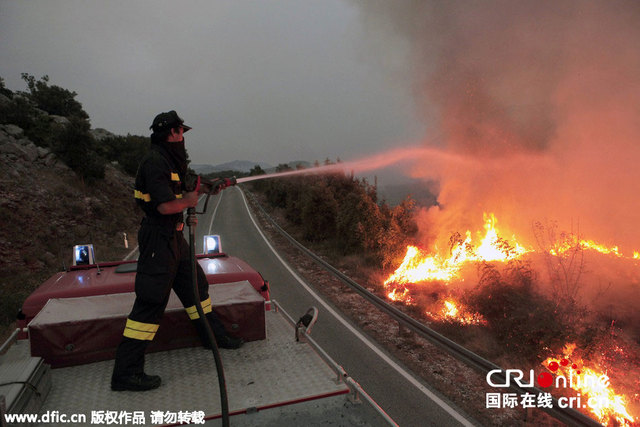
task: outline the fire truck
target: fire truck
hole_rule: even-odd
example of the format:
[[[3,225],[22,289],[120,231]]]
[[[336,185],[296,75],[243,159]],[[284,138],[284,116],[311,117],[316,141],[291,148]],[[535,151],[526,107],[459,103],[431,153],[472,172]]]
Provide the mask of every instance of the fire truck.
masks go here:
[[[212,353],[201,346],[195,330],[177,297],[172,293],[158,332],[146,353],[146,371],[161,375],[163,382],[160,388],[144,392],[111,391],[110,383],[114,355],[135,297],[134,288],[136,261],[96,263],[91,244],[74,246],[72,266],[48,279],[26,299],[18,316],[18,328],[0,349],[0,422],[2,426],[79,425],[230,425],[396,425],[393,421],[342,367],[315,342],[310,334],[319,311],[313,306],[296,321],[270,295],[268,282],[245,261],[215,249],[221,247],[215,236],[207,236],[214,246],[206,245],[197,259],[207,276],[214,311],[232,334],[244,339],[245,345],[236,350],[220,349],[227,400],[224,404]]]

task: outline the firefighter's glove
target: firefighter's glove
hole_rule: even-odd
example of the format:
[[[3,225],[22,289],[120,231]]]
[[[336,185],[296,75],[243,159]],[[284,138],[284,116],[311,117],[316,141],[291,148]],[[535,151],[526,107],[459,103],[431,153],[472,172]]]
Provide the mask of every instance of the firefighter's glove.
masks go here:
[[[210,186],[209,194],[213,194],[213,195],[217,194],[224,189],[230,186],[236,185],[237,181],[235,177],[230,178],[219,178],[214,180],[206,183]]]
[[[209,191],[209,194],[216,195],[225,188],[224,183],[222,180],[216,180],[211,183],[212,184]]]
[[[193,191],[197,191],[202,192],[201,185],[201,181],[200,183],[201,178],[199,175],[189,172],[188,172],[185,177],[185,184],[184,182],[185,191],[189,192]]]

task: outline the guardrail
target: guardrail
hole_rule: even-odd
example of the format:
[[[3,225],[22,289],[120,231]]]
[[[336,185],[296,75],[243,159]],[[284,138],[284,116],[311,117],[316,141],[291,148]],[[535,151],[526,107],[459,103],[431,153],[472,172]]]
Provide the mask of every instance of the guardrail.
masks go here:
[[[462,362],[475,368],[485,375],[494,370],[502,370],[502,368],[460,345],[409,316],[397,308],[391,305],[350,278],[301,244],[277,224],[265,210],[251,193],[246,193],[265,217],[283,237],[322,267],[331,273],[337,278],[352,288],[368,301],[393,318],[405,327],[443,349]],[[553,408],[540,408],[558,420],[573,426],[601,426],[601,424],[589,417],[571,408],[560,408],[556,399],[554,398]],[[525,389],[513,383],[509,389],[521,393],[544,393],[539,388]],[[503,374],[494,374],[493,378],[507,380]]]

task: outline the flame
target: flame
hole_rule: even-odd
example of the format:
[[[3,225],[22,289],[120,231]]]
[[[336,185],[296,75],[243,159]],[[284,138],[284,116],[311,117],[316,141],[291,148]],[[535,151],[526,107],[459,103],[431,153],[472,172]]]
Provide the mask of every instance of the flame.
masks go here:
[[[473,260],[494,261],[507,261],[518,257],[527,252],[525,248],[518,244],[514,235],[512,238],[512,243],[513,247],[508,247],[506,243],[499,238],[496,226],[497,221],[494,214],[483,215],[485,221],[484,228],[486,233],[480,245],[475,252],[477,258]]]
[[[459,264],[452,262],[453,256],[448,259],[442,259],[439,255],[429,256],[425,256],[416,246],[408,246],[406,255],[402,263],[396,270],[384,283],[386,285],[393,283],[400,284],[417,283],[425,281],[432,281],[436,280],[447,281],[451,280],[455,275],[459,269]]]
[[[597,252],[604,255],[612,255],[619,258],[640,259],[640,252],[634,251],[632,257],[621,253],[618,246],[607,246],[601,243],[591,240],[572,238],[558,245],[558,247],[549,251],[553,256],[560,256],[573,249],[578,248],[584,250],[589,250]]]
[[[624,256],[619,252],[619,248],[616,246],[611,247],[607,247],[604,245],[597,243],[592,240],[581,240],[581,245],[586,249],[590,249],[599,252],[603,254],[612,254],[618,257]]]
[[[402,292],[398,292],[398,288],[394,288],[391,292],[388,293],[387,296],[391,301],[402,302],[408,305],[412,304],[413,303],[412,299],[409,294],[409,289],[405,288],[404,288]]]
[[[462,269],[465,264],[484,261],[489,262],[506,262],[534,251],[519,244],[514,236],[509,240],[504,239],[497,227],[497,220],[493,214],[484,214],[484,230],[478,233],[474,244],[471,231],[466,231],[464,241],[459,235],[448,256],[443,256],[436,247],[432,253],[428,253],[415,246],[408,246],[406,254],[401,264],[387,279],[384,284],[389,299],[410,304],[416,303],[411,296],[411,284],[416,285],[426,282],[438,281],[447,285],[457,279],[462,280]],[[548,358],[543,364],[548,368],[550,363],[555,363],[554,372],[567,378],[573,377],[575,385],[568,381],[567,385],[583,396],[583,401],[589,401],[589,409],[600,423],[612,425],[636,425],[638,418],[630,415],[627,407],[630,400],[626,395],[616,393],[610,382],[586,381],[591,378],[601,378],[607,371],[594,366],[587,366],[581,358],[575,358],[575,363],[569,363],[575,349],[575,343],[565,346],[564,355],[560,358]],[[487,323],[480,314],[458,302],[449,295],[438,302],[425,314],[436,320],[457,322],[463,325],[482,324]],[[623,254],[617,246],[607,246],[592,240],[581,239],[574,235],[569,235],[560,242],[556,242],[550,253],[557,257],[565,256],[576,250],[587,250],[619,258],[640,260],[640,251],[633,252],[633,257]]]
[[[605,425],[633,425],[635,419],[627,410],[628,399],[623,395],[616,393],[610,383],[596,380],[606,376],[605,371],[586,367],[584,361],[580,358],[572,358],[576,345],[572,343],[565,346],[562,357],[556,358],[547,358],[542,365],[564,376],[569,379],[567,385],[584,396],[582,401],[589,401],[588,408],[596,417],[599,422]]]
[[[462,304],[453,300],[452,298],[447,298],[443,303],[443,307],[439,313],[435,314],[427,311],[426,314],[437,320],[446,320],[456,322],[465,325],[474,325],[486,323],[479,313],[472,313],[472,311]]]
[[[444,303],[446,308],[443,310],[446,317],[455,317],[457,316],[459,311],[454,302],[450,301],[445,301]]]
[[[491,213],[482,215],[484,220],[484,235],[478,233],[480,243],[474,246],[471,231],[467,230],[465,234],[465,240],[454,245],[448,257],[442,256],[435,247],[434,254],[426,254],[415,246],[408,246],[406,254],[400,266],[384,282],[385,287],[419,283],[430,281],[436,281],[449,282],[458,277],[461,269],[466,263],[484,261],[490,262],[494,261],[503,262],[518,258],[525,254],[534,251],[519,244],[514,236],[508,241],[500,236],[495,215]],[[576,248],[598,252],[605,255],[611,255],[621,258],[640,259],[640,251],[635,251],[632,257],[626,256],[620,252],[618,246],[607,246],[593,240],[579,239],[574,235],[557,244],[557,247],[548,251],[555,256],[562,256],[572,249]],[[394,289],[394,298],[388,297],[395,301],[401,300]]]
[[[472,243],[471,231],[467,231],[465,240],[452,248],[450,257],[446,258],[437,253],[433,255],[427,255],[423,253],[415,246],[408,246],[406,255],[402,263],[384,283],[386,287],[393,283],[400,285],[430,281],[442,281],[447,282],[457,277],[460,270],[465,263],[481,261],[500,261],[505,262],[520,256],[529,251],[515,241],[515,236],[510,243],[499,237],[499,233],[496,227],[497,221],[494,214],[484,214],[484,234],[476,248]]]

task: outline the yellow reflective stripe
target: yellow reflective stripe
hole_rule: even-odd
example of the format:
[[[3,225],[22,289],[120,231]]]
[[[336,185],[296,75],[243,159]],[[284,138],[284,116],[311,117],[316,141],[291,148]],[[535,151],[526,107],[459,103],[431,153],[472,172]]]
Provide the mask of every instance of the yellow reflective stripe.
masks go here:
[[[177,194],[175,195],[176,199],[182,199],[183,195],[181,194]]]
[[[151,198],[150,199],[150,194],[146,193],[142,193],[141,191],[137,190],[134,191],[134,196],[136,199],[140,199],[146,202],[150,202]]]
[[[211,300],[210,297],[206,300],[201,302],[202,307],[205,314],[210,313],[212,310]]]
[[[156,324],[152,324],[134,321],[128,318],[126,324],[123,334],[126,337],[139,340],[153,340],[158,329],[160,325]]]
[[[195,305],[185,309],[188,315],[191,320],[195,320],[199,319],[199,315],[195,306]]]
[[[172,171],[171,176],[171,180],[174,181],[180,181],[179,175],[177,173],[173,173]]]
[[[195,305],[192,306],[188,307],[185,308],[185,309],[190,319],[193,320],[199,319],[199,315],[197,309]],[[201,302],[202,308],[204,313],[206,314],[212,312],[211,300],[210,297],[205,300]]]

